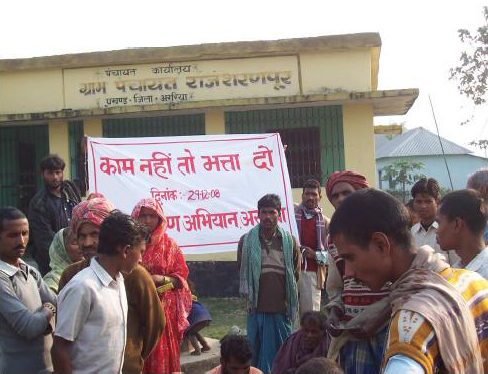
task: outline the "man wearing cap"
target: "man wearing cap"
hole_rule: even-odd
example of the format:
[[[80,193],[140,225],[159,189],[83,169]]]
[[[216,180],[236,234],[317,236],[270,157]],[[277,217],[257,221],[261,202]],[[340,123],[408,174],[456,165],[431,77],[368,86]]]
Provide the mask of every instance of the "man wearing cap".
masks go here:
[[[327,329],[333,338],[328,353],[328,357],[334,359],[338,357],[345,374],[368,374],[379,373],[382,360],[383,348],[385,343],[389,313],[387,298],[389,291],[386,285],[379,291],[373,293],[371,289],[345,274],[345,264],[329,236],[327,241],[328,261],[328,277],[326,283],[326,291],[330,301],[326,308],[328,314],[327,323]],[[351,171],[340,171],[330,174],[325,187],[327,196],[332,205],[337,209],[346,198],[356,190],[368,188],[368,184],[364,176]]]
[[[144,362],[158,342],[163,332],[165,323],[164,315],[153,280],[150,275],[142,266],[138,265],[130,274],[123,274],[128,304],[127,329],[127,340],[124,358],[123,373],[141,373]],[[77,237],[79,247],[85,259],[67,267],[62,274],[59,284],[59,292],[79,272],[89,266],[92,258],[97,254],[100,229],[102,222],[114,208],[111,203],[99,195],[93,195],[94,197],[79,204],[73,210],[72,223],[72,229]]]

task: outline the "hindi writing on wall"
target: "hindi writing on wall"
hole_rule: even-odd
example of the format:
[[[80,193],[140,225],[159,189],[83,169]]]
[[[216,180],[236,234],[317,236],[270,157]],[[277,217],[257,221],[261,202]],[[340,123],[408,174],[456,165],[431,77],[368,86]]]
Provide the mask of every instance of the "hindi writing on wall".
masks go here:
[[[275,57],[168,63],[69,69],[64,69],[64,88],[66,107],[72,109],[83,109],[120,107],[127,106],[144,106],[160,104],[175,104],[180,102],[297,95],[300,93],[298,78],[298,65],[296,56]]]

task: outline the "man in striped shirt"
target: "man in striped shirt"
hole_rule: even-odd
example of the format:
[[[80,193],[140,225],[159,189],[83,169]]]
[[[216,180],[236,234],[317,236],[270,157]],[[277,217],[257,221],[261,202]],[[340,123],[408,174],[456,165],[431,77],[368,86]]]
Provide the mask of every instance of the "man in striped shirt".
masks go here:
[[[344,261],[337,252],[337,249],[329,236],[327,244],[329,269],[326,285],[326,290],[330,301],[326,308],[329,315],[327,322],[329,333],[334,337],[327,357],[334,359],[338,356],[342,367],[347,374],[371,374],[379,372],[387,329],[386,324],[389,314],[386,301],[381,305],[381,301],[390,293],[386,286],[378,291],[373,291],[368,287],[345,274]],[[336,209],[345,201],[348,196],[357,190],[367,188],[368,184],[364,176],[350,171],[342,171],[331,174],[325,186],[328,199]],[[381,313],[371,313],[366,309],[380,307]]]
[[[389,300],[392,315],[383,359],[382,372],[387,374],[400,373],[422,374],[429,373],[487,373],[488,301],[488,283],[477,273],[462,269],[452,269],[443,256],[427,246],[414,247],[409,226],[409,216],[404,206],[396,199],[383,191],[369,189],[355,192],[347,198],[335,212],[330,225],[330,234],[345,264],[345,274],[367,285],[374,291],[379,291],[385,283],[391,282]]]

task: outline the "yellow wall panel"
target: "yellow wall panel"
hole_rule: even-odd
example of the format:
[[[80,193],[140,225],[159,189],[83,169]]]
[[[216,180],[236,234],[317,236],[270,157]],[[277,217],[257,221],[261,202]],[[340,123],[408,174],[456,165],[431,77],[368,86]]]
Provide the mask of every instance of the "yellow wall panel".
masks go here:
[[[323,94],[340,92],[359,91],[371,91],[371,54],[370,50],[358,51],[343,51],[324,53],[300,53],[300,65],[303,94]]]
[[[4,72],[0,73],[0,114],[8,114],[31,113],[54,111],[59,111],[64,108],[63,101],[63,82],[61,69],[52,69],[50,70],[24,71]]]
[[[356,105],[343,105],[343,112],[344,149],[345,159],[345,163],[346,169],[358,172],[366,176],[370,186],[374,187],[376,183],[375,156],[374,141],[373,109],[372,105],[364,104],[358,104]]]

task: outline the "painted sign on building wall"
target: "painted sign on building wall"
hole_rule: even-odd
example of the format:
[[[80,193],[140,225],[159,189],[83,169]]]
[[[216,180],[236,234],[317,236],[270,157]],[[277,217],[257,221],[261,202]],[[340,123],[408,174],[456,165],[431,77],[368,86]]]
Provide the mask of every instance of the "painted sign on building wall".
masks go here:
[[[142,106],[160,104],[168,104],[189,101],[197,101],[244,98],[298,95],[300,91],[299,84],[297,56],[282,56],[277,57],[219,60],[191,62],[163,63],[71,69],[64,69],[64,88],[66,107],[72,109],[104,108],[126,106]]]
[[[297,237],[297,233],[289,175],[283,148],[279,134],[260,134],[256,135],[223,135],[180,137],[131,138],[88,138],[89,187],[91,192],[100,192],[119,209],[129,214],[138,201],[143,198],[152,197],[161,205],[168,219],[168,231],[186,254],[212,253],[236,250],[239,238],[259,222],[257,206],[258,200],[267,193],[274,193],[280,196],[282,204],[280,224]]]

